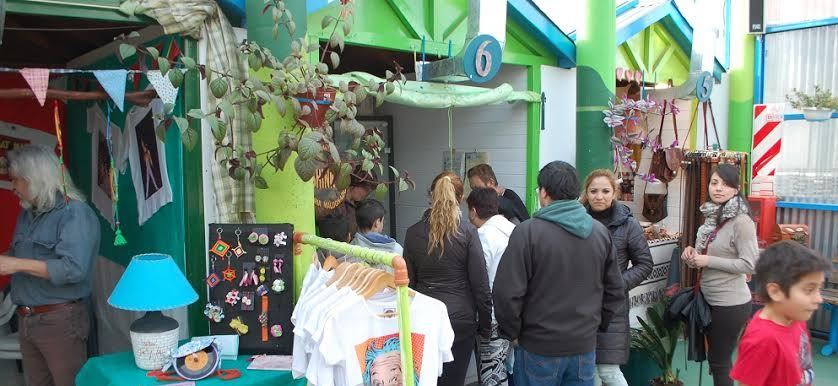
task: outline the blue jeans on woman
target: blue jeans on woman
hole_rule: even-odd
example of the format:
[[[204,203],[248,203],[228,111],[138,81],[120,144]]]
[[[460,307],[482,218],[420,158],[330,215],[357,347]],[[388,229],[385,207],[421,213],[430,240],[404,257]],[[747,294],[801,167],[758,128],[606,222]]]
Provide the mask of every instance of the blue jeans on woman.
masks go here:
[[[595,351],[577,355],[564,357],[550,356],[544,356],[529,352],[519,345],[515,349],[515,359],[513,377],[515,386],[593,386],[596,368],[595,361]]]

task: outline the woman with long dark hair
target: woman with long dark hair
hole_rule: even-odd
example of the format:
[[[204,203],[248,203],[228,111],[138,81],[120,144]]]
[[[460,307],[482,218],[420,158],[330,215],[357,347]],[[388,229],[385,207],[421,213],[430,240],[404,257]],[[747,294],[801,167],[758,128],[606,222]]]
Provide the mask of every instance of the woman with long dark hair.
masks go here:
[[[715,386],[733,386],[733,381],[729,376],[731,369],[731,356],[740,333],[752,313],[751,292],[746,281],[746,276],[752,274],[758,255],[756,230],[747,201],[743,197],[739,189],[740,171],[738,167],[722,163],[712,173],[708,189],[710,200],[699,208],[705,219],[697,232],[695,247],[686,247],[682,255],[682,261],[694,268],[701,268],[700,288],[711,309],[712,324],[708,336],[708,358]]]
[[[591,172],[585,180],[584,190],[580,200],[592,217],[607,227],[611,235],[613,248],[624,283],[626,293],[644,281],[652,271],[653,262],[647,241],[642,228],[627,206],[616,200],[620,193],[619,185],[613,173],[606,169],[598,169]],[[606,331],[597,333],[596,363],[598,376],[605,386],[628,386],[627,382],[619,367],[628,362],[630,350],[629,300],[626,296],[626,305],[622,312],[614,315]]]
[[[439,386],[463,386],[471,355],[475,351],[477,334],[488,339],[491,331],[491,301],[486,264],[477,230],[469,221],[461,221],[461,211],[459,206],[463,198],[463,183],[455,173],[443,172],[434,179],[430,187],[431,207],[424,214],[421,220],[407,230],[405,239],[404,252],[410,279],[411,288],[441,301],[446,305],[450,321],[455,334],[452,350],[454,361],[443,364],[443,372],[438,381]]]

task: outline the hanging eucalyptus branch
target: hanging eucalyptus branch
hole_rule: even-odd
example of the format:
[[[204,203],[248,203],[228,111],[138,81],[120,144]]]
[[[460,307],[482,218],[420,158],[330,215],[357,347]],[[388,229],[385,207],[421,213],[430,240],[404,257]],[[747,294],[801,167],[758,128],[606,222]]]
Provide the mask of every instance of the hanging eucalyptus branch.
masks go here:
[[[161,55],[156,48],[138,46],[125,43],[119,45],[119,54],[123,60],[136,55],[142,64],[148,56],[176,88],[183,84],[184,72],[197,73],[209,82],[209,91],[219,102],[215,111],[189,110],[185,117],[170,116],[174,106],[168,106],[157,132],[162,139],[172,121],[180,128],[184,145],[191,149],[197,141],[197,132],[188,126],[192,119],[202,120],[208,124],[215,140],[215,157],[229,172],[230,177],[238,180],[251,179],[255,187],[264,189],[269,186],[261,174],[268,165],[277,170],[284,170],[293,151],[298,155],[293,164],[294,169],[301,179],[308,181],[320,170],[328,168],[337,176],[335,184],[337,189],[346,189],[354,172],[379,183],[379,190],[386,190],[388,185],[393,185],[400,191],[416,187],[408,173],[399,171],[386,164],[380,153],[386,146],[378,128],[366,129],[357,119],[358,105],[369,97],[374,97],[377,105],[382,105],[385,95],[392,93],[398,83],[406,81],[401,66],[394,62],[393,71],[387,71],[385,81],[366,84],[334,82],[329,78],[329,71],[338,68],[346,37],[354,24],[354,3],[350,0],[340,0],[339,16],[327,15],[322,20],[321,27],[325,30],[332,26],[332,32],[322,52],[319,44],[307,44],[304,38],[290,40],[290,54],[280,59],[274,56],[269,49],[251,41],[244,40],[238,48],[239,58],[250,70],[237,77],[197,63],[189,57],[181,56],[173,60]],[[265,108],[274,108],[282,117],[292,114],[293,127],[278,130],[276,147],[260,153],[245,151],[228,132],[232,119],[241,119],[246,129],[254,133],[261,129]],[[263,16],[270,12],[274,24],[273,37],[278,38],[282,26],[292,37],[296,29],[293,17],[284,0],[264,0]],[[130,0],[122,3],[122,11],[139,12],[144,11],[138,3]],[[269,74],[265,81],[253,73],[266,69]],[[385,166],[392,170],[394,179],[386,182]],[[320,55],[318,63],[308,60],[316,53]],[[123,40],[140,36],[133,34],[116,38]]]
[[[641,149],[651,148],[653,152],[663,148],[656,135],[652,135],[653,130],[649,129],[648,120],[650,115],[659,115],[663,120],[666,115],[677,115],[680,111],[672,99],[669,104],[670,110],[662,114],[661,104],[648,97],[637,101],[625,97],[609,101],[609,108],[603,111],[604,116],[603,120],[612,131],[611,143],[615,153],[614,162],[618,167],[628,169],[634,174],[640,175],[642,179],[649,181],[654,180],[655,176],[638,173],[638,163],[633,157],[633,145],[641,145]],[[642,129],[634,133],[629,133],[627,128],[629,122],[639,126]],[[675,147],[679,146],[677,139],[669,147]]]

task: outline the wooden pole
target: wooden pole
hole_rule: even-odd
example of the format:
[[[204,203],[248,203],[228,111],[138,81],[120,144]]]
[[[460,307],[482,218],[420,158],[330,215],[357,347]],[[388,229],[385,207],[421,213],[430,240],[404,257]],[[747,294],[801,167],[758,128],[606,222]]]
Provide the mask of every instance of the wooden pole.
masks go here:
[[[47,98],[65,100],[104,100],[110,97],[105,91],[79,91],[57,90],[51,89],[47,91]],[[125,100],[135,105],[146,106],[158,96],[155,90],[145,90],[147,91],[129,92],[125,94]],[[36,98],[34,92],[28,88],[18,88],[16,89],[0,89],[0,99]]]

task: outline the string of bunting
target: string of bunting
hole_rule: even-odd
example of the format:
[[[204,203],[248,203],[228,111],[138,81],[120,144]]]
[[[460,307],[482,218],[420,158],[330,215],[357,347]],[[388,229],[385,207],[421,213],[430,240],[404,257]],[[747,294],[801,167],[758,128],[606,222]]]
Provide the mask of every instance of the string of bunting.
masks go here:
[[[46,99],[50,74],[92,74],[120,111],[124,111],[126,84],[129,75],[134,75],[136,84],[136,76],[144,74],[165,104],[174,104],[178,93],[178,88],[173,85],[169,79],[158,70],[125,69],[107,70],[56,69],[52,68],[18,68],[0,67],[0,72],[18,72],[24,78],[41,106],[44,106]],[[185,72],[186,69],[177,68],[169,70]]]

